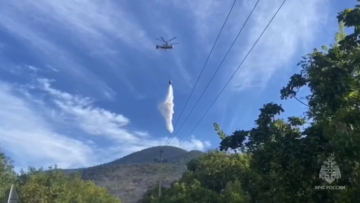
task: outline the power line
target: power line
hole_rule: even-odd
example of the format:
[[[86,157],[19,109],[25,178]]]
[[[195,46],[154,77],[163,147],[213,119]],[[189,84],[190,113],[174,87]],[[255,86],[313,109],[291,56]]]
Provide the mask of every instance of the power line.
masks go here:
[[[252,15],[260,0],[258,0],[254,6],[240,30],[235,38],[227,52],[221,62],[212,76],[212,77],[203,91],[193,107],[178,130],[177,131],[174,136],[175,137],[176,135],[181,129],[194,110],[197,105],[201,99],[207,89],[212,81],[215,77],[220,68],[231,50],[238,38],[242,32],[248,21]]]
[[[295,96],[294,97],[295,99],[302,104],[308,107],[310,106],[299,99]]]
[[[251,48],[244,58],[235,71],[229,79],[225,85],[215,99],[211,104],[204,114],[200,120],[191,131],[187,137],[180,143],[180,148],[185,142],[191,135],[204,118],[209,111],[212,107],[223,92],[232,79],[240,68],[244,62],[250,54],[267,29],[270,25],[276,16],[283,6],[285,4],[286,0],[284,0],[278,9],[260,35]]]
[[[175,123],[175,128],[183,113],[194,91],[204,70],[211,55],[219,38],[226,23],[235,5],[237,0],[234,0],[234,1],[228,14],[220,30],[216,39],[208,56],[196,81],[194,87],[193,87],[191,92],[182,110],[181,111],[177,121]],[[170,135],[167,140],[165,145],[169,144],[170,139],[172,139]]]
[[[310,106],[302,101],[296,97],[296,94],[299,92],[300,88],[296,91],[296,92],[294,96],[293,97],[299,102],[304,105],[308,107],[310,107]]]

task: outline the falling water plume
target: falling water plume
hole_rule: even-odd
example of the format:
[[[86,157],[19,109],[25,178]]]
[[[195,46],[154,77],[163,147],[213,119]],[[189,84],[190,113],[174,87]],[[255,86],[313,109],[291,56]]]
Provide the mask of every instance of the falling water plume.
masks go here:
[[[173,88],[171,84],[170,83],[167,96],[165,100],[160,106],[160,111],[164,118],[165,118],[166,126],[166,127],[171,134],[174,131],[172,122],[173,118],[174,110],[174,101]]]

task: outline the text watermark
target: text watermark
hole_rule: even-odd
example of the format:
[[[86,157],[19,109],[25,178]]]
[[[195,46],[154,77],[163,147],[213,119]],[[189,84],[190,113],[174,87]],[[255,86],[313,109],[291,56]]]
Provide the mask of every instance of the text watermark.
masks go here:
[[[345,190],[346,188],[346,186],[339,186],[333,185],[335,186],[315,186],[315,190]]]

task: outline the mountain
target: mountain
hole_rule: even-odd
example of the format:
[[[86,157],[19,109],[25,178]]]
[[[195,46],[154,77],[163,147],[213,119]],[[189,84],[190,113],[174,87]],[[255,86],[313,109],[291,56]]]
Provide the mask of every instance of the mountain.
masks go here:
[[[120,198],[123,203],[134,203],[141,198],[148,188],[156,184],[161,177],[163,186],[169,186],[174,181],[178,180],[186,169],[186,163],[191,160],[198,157],[203,154],[203,152],[194,150],[192,151],[187,151],[180,148],[168,146],[160,146],[146,149],[130,154],[124,157],[111,162],[87,168],[77,169],[68,169],[64,170],[66,173],[81,172],[83,180],[92,180],[98,185],[107,188],[109,192]],[[162,158],[167,159],[167,163],[154,163],[154,158],[159,158],[160,150],[163,149]]]
[[[187,151],[183,149],[175,147],[163,146],[165,147],[160,146],[156,147],[153,147],[136,152],[128,155],[124,157],[113,161],[107,164],[112,164],[116,165],[123,164],[127,164],[148,163],[154,163],[154,158],[159,158],[161,148],[164,152],[162,154],[163,158],[167,159],[168,162],[177,162],[176,157],[179,156],[183,155],[187,153]]]

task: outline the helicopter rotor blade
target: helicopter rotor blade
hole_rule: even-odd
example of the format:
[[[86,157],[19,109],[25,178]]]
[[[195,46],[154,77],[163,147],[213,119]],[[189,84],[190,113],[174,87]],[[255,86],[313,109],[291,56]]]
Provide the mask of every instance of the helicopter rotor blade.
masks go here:
[[[178,37],[175,37],[169,40],[167,41],[169,42],[177,38]]]
[[[162,41],[166,43],[168,42],[164,40],[163,37],[161,37]]]

